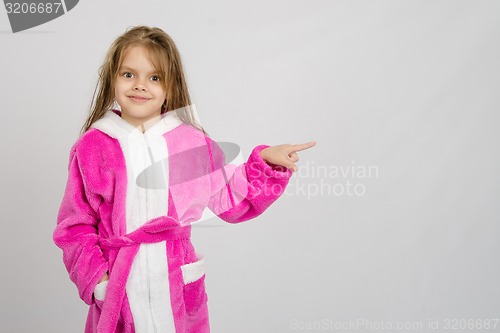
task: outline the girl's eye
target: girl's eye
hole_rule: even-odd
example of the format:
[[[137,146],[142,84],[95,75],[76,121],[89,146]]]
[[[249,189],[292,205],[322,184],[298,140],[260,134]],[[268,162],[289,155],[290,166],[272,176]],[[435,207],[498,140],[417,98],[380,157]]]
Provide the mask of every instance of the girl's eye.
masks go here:
[[[152,80],[155,81],[160,81],[160,77],[158,75],[154,75],[153,77],[152,75]]]
[[[133,76],[133,74],[129,72],[125,72],[121,75],[126,77],[129,78]]]

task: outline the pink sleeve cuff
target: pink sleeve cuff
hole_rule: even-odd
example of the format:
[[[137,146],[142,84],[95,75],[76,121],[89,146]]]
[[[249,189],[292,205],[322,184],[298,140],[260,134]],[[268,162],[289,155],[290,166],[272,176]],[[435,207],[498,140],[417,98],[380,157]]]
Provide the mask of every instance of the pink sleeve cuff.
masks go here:
[[[284,166],[278,165],[273,164],[265,161],[260,155],[260,151],[270,146],[263,144],[255,147],[249,157],[249,163],[247,163],[247,176],[254,178],[259,172],[264,174],[268,177],[287,180],[293,175],[293,171]]]

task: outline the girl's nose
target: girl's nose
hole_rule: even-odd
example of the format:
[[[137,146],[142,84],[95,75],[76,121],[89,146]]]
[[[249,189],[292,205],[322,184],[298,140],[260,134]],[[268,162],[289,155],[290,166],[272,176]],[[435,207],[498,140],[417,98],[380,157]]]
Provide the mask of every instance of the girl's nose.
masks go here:
[[[134,90],[137,91],[146,91],[145,84],[143,81],[143,79],[139,79],[139,78],[135,81],[134,86]]]

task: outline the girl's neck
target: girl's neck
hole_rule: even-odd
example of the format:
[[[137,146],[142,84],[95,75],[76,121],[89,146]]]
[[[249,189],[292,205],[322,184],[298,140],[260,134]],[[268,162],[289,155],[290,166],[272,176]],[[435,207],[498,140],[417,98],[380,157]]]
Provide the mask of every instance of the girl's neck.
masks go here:
[[[116,109],[112,109],[113,112],[118,115],[125,121],[126,121],[133,126],[137,128],[143,133],[155,124],[162,118],[164,117],[165,113],[161,113],[161,114],[149,119],[145,120],[144,122],[134,123],[124,118],[121,111]]]

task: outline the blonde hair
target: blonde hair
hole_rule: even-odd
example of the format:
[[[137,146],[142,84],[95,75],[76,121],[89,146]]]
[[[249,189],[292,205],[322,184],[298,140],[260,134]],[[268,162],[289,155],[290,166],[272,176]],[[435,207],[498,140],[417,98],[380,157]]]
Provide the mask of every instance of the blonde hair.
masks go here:
[[[84,134],[94,122],[103,117],[107,110],[111,108],[114,102],[115,81],[124,56],[125,50],[130,46],[143,46],[148,50],[152,64],[160,72],[162,86],[166,92],[167,98],[162,106],[161,113],[177,109],[177,114],[182,121],[193,126],[208,135],[203,128],[197,121],[191,109],[191,99],[188,90],[179,51],[171,37],[160,28],[144,26],[136,26],[127,28],[125,33],[118,37],[113,43],[108,51],[103,64],[99,70],[99,78],[94,92],[88,117],[81,130],[80,135]]]

